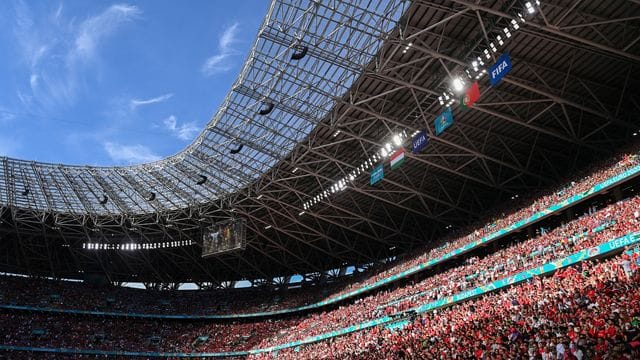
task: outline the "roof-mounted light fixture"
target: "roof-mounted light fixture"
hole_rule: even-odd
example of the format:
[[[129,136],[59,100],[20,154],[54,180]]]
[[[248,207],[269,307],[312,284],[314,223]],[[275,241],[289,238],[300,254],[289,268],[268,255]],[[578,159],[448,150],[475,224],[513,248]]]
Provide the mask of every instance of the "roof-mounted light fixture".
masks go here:
[[[241,143],[234,149],[232,149],[228,152],[231,154],[237,154],[243,149],[244,145]]]
[[[202,185],[207,182],[208,178],[207,177],[203,175],[199,175],[199,178],[197,182],[195,183],[198,185]]]
[[[264,107],[259,110],[258,114],[261,115],[266,115],[270,113],[274,108],[274,103],[270,102],[265,102],[264,105]]]
[[[302,45],[297,45],[293,47],[295,51],[291,56],[291,60],[299,60],[305,57],[308,51],[308,46]]]

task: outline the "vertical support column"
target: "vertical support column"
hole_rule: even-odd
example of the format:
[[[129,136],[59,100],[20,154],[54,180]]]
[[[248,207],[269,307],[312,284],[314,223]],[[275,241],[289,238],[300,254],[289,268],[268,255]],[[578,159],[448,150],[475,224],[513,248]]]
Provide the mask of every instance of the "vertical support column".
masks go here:
[[[345,275],[346,273],[347,267],[341,267],[338,274],[338,277],[341,277]]]

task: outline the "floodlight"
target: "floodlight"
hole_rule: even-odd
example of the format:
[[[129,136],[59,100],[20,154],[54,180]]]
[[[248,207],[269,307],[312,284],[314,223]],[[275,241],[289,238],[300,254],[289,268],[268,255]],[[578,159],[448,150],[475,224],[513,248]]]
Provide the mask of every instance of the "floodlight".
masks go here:
[[[535,8],[530,1],[527,1],[525,4],[525,8],[526,8],[528,13],[530,14],[534,14],[536,10]]]
[[[200,178],[199,179],[196,183],[198,185],[203,185],[208,179],[207,177],[203,175],[199,175]]]
[[[452,88],[455,92],[460,93],[463,91],[464,91],[465,85],[465,84],[464,80],[460,77],[454,77],[452,81]]]
[[[299,60],[305,57],[308,51],[308,47],[307,46],[297,45],[293,48],[297,51],[291,55],[291,60]]]
[[[259,115],[266,115],[270,113],[274,108],[274,103],[270,102],[266,102],[264,105],[266,106],[258,111]]]
[[[230,150],[229,153],[232,154],[238,154],[243,149],[244,145],[245,144],[240,143],[236,148]]]
[[[393,136],[393,141],[396,146],[400,146],[402,144],[402,140],[400,136],[396,134],[396,135]]]

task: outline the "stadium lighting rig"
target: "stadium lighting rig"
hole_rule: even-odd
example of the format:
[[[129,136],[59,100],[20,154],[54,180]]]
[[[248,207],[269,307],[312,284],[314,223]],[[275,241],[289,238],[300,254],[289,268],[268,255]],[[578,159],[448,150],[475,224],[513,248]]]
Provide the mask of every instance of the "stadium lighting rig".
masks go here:
[[[196,243],[191,240],[183,240],[179,241],[174,241],[150,243],[82,243],[82,249],[89,250],[118,250],[125,251],[148,250],[167,248],[173,248],[178,247],[195,245]]]
[[[392,135],[389,141],[384,144],[381,148],[369,157],[354,169],[341,178],[334,182],[329,188],[322,191],[317,194],[303,204],[303,211],[299,214],[300,216],[312,207],[334,194],[341,192],[346,189],[348,184],[352,183],[361,175],[365,173],[370,169],[374,167],[377,163],[386,158],[396,150],[400,148],[408,137],[406,129]]]
[[[512,38],[514,32],[520,29],[521,25],[536,14],[540,4],[539,0],[533,1],[524,1],[522,12],[518,12],[513,16],[517,19],[511,19],[509,25],[498,31],[499,33],[494,36],[494,40],[489,43],[488,48],[483,49],[477,57],[471,61],[470,66],[461,73],[453,77],[450,82],[450,86],[438,97],[439,105],[446,107],[450,107],[456,101],[458,96],[466,91],[468,87],[468,82],[473,82],[473,80],[478,80],[487,74],[487,64],[492,58],[493,54],[497,53],[499,49],[503,47],[508,39]]]
[[[513,37],[513,33],[520,29],[521,25],[534,16],[540,6],[540,0],[522,2],[522,11],[516,13],[510,21],[508,26],[501,29],[493,38],[494,40],[489,43],[488,48],[483,49],[477,57],[472,60],[469,67],[452,76],[449,82],[449,88],[438,97],[440,105],[449,107],[455,103],[460,96],[466,92],[469,86],[474,80],[478,80],[488,73],[487,68],[494,54],[498,52],[500,48],[504,47],[507,41]],[[327,189],[320,192],[307,201],[303,203],[303,210],[299,215],[303,215],[306,211],[332,195],[342,191],[359,176],[375,166],[379,162],[390,155],[401,146],[407,137],[407,133],[404,129],[402,132],[392,135],[391,140],[344,177],[337,180]],[[407,52],[413,45],[410,41],[402,50],[403,54]],[[342,131],[338,130],[332,136],[337,137]],[[412,137],[418,134],[420,130],[413,132]]]

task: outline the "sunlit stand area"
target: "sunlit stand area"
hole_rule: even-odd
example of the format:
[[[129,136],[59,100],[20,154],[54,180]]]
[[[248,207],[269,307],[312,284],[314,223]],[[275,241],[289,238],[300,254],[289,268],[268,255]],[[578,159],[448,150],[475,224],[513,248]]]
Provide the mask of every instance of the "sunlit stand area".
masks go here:
[[[537,1],[481,2],[446,0],[435,2],[273,2],[242,71],[222,107],[196,141],[177,156],[153,164],[120,168],[68,167],[3,158],[0,173],[0,358],[15,359],[88,357],[306,359],[640,359],[640,156],[638,102],[640,91],[640,5],[632,1],[541,2]],[[620,69],[613,75],[602,67]]]

